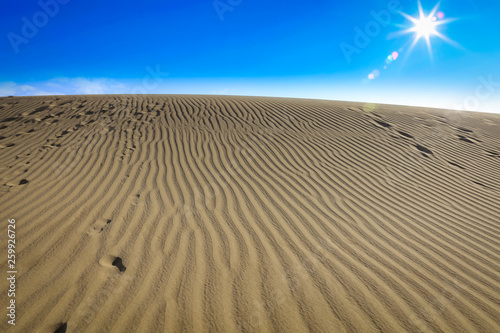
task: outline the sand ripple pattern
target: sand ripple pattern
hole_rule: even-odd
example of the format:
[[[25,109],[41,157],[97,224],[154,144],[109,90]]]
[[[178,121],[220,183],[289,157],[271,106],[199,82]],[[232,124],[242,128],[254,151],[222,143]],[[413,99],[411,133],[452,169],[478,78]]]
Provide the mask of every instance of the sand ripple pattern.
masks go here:
[[[5,317],[0,324],[1,332],[485,332],[500,332],[500,115],[496,115],[381,105],[367,113],[361,104],[312,100],[222,96],[142,95],[0,98],[0,237],[6,245],[8,218],[16,218],[18,275],[16,300],[18,319],[15,328],[7,324]],[[7,306],[7,281],[2,279],[0,297],[2,306]],[[2,254],[0,267],[5,268],[8,260]]]

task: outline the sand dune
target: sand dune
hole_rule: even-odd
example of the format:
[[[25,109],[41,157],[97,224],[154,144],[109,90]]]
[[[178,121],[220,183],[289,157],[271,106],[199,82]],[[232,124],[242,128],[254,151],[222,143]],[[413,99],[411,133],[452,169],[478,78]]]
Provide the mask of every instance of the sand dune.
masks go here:
[[[17,259],[16,327],[8,324],[4,313],[0,326],[2,332],[351,332],[500,332],[500,115],[315,100],[237,97],[153,95],[137,96],[108,95],[0,98],[0,235],[2,242],[1,268],[6,271],[7,219],[16,219]],[[6,314],[8,284],[3,277],[0,300]]]

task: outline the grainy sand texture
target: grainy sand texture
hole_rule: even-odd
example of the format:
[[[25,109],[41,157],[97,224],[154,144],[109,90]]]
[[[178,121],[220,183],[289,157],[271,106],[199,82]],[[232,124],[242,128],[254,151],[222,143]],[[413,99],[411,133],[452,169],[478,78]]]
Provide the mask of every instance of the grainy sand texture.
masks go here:
[[[299,99],[221,96],[154,95],[105,95],[89,96],[6,97],[0,99],[0,196],[1,332],[256,332],[500,332],[500,115],[396,106]],[[8,325],[7,236],[8,219],[16,219],[16,326]]]

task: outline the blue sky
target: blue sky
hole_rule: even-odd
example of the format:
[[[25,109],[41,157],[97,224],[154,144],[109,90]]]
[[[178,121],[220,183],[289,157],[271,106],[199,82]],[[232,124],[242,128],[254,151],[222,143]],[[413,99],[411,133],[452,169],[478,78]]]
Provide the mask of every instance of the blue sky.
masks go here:
[[[442,0],[434,16],[439,24],[434,30],[454,43],[449,43],[435,35],[430,36],[432,56],[423,37],[410,49],[416,32],[402,33],[416,25],[401,13],[419,18],[418,0],[325,1],[287,0],[202,0],[124,1],[116,2],[64,0],[2,2],[0,13],[0,95],[81,94],[106,93],[173,93],[245,95],[314,98],[423,106],[500,112],[500,0]],[[438,1],[421,0],[422,8],[427,17]],[[397,59],[390,61],[386,58],[397,51]]]

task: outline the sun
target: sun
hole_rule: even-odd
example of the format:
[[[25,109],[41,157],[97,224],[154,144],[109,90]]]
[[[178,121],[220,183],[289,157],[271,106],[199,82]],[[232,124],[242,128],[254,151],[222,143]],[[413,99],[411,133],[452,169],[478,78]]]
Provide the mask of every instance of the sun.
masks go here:
[[[425,39],[431,58],[432,56],[431,37],[437,37],[447,42],[456,46],[456,43],[445,36],[438,31],[437,27],[453,20],[449,19],[442,19],[445,15],[441,12],[437,13],[439,6],[439,2],[426,17],[423,10],[420,0],[418,1],[419,17],[413,17],[405,13],[401,14],[412,23],[414,26],[401,32],[404,33],[414,33],[414,39],[410,48],[410,52],[420,39]]]
[[[435,35],[437,34],[436,27],[438,22],[434,21],[431,20],[433,19],[428,17],[426,18],[424,17],[419,19],[414,22],[415,26],[411,29],[417,33],[416,39],[421,39],[419,38],[424,37],[427,41],[431,35]]]

